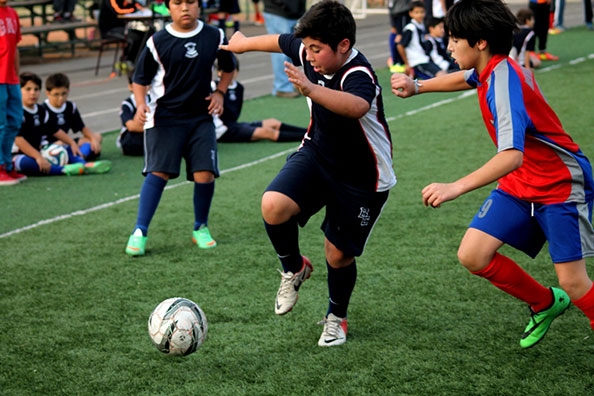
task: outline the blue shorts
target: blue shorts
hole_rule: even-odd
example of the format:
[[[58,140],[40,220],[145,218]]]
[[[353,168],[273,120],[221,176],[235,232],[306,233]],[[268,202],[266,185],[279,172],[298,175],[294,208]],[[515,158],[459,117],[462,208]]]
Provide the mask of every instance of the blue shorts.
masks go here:
[[[297,203],[301,211],[296,217],[302,228],[311,217],[325,206],[327,211],[321,227],[327,239],[346,255],[350,257],[356,257],[362,254],[369,236],[387,200],[389,192],[364,191],[354,188],[332,178],[312,153],[303,148],[299,151],[288,156],[287,162],[265,191],[276,191],[288,196]]]
[[[150,128],[145,131],[145,166],[143,170],[144,175],[153,172],[160,172],[168,174],[172,180],[180,175],[181,158],[185,158],[186,166],[187,180],[193,181],[193,173],[200,171],[209,171],[217,177],[219,176],[217,145],[213,121],[210,117],[191,123],[187,123]]]
[[[569,202],[549,205],[532,203],[521,200],[505,192],[495,189],[487,198],[469,226],[482,231],[525,253],[533,258],[538,254],[545,242],[549,241],[549,253],[554,263],[560,263],[579,260],[586,257],[594,257],[594,231],[591,223],[593,202],[583,203]]]

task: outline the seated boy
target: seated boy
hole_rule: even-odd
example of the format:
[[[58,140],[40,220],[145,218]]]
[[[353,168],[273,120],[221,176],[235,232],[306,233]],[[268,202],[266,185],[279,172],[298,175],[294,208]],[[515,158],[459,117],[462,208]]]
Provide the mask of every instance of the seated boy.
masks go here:
[[[523,66],[529,69],[540,67],[542,61],[535,53],[536,36],[533,30],[534,22],[534,16],[532,10],[525,8],[523,8],[517,11],[516,17],[519,25],[519,31],[514,33],[513,41],[513,45],[509,55],[513,59],[522,66]]]
[[[137,156],[144,156],[144,124],[135,116],[137,109],[136,102],[133,92],[131,95],[121,103],[120,112],[120,118],[122,123],[122,127],[119,135],[116,141],[116,146],[121,149],[124,155]],[[134,71],[129,69],[128,76],[128,87],[131,93],[132,91],[132,78]]]
[[[427,33],[423,21],[425,17],[425,6],[423,1],[416,0],[411,3],[409,14],[411,18],[411,22],[405,26],[400,40],[397,44],[398,51],[404,63],[405,69],[405,73],[412,77],[416,76],[420,78],[429,78],[445,74],[446,72],[433,62],[427,52],[426,47],[425,37]]]
[[[447,44],[444,39],[445,33],[443,18],[430,18],[427,24],[429,33],[426,37],[426,48],[432,61],[441,68],[444,72],[451,72],[459,70],[459,68],[447,50]]]
[[[83,160],[78,146],[73,139],[56,125],[55,121],[49,114],[48,110],[43,106],[37,104],[41,89],[41,80],[36,74],[24,72],[20,76],[20,80],[24,118],[19,134],[16,138],[13,160],[16,168],[23,173],[31,175],[41,175],[45,174],[52,175],[77,175],[89,173],[103,173],[108,171],[111,165],[108,161],[97,161],[97,163],[87,163]],[[64,166],[52,165],[40,152],[42,146],[46,144],[50,136],[54,139],[66,145],[69,157],[69,164]]]
[[[78,144],[83,158],[88,161],[98,158],[101,153],[102,135],[92,132],[84,123],[82,119],[75,103],[67,100],[69,92],[69,79],[64,73],[55,73],[47,77],[46,82],[46,92],[47,98],[44,104],[50,115],[59,128],[71,136]],[[52,143],[57,139],[52,136],[48,136],[48,143]]]
[[[224,97],[224,110],[221,116],[213,116],[215,124],[215,130],[218,142],[250,142],[262,140],[267,140],[279,142],[301,141],[308,129],[287,124],[273,118],[266,119],[262,121],[242,122],[237,121],[241,113],[243,102],[244,86],[235,79],[236,75],[239,70],[238,64],[234,74],[234,79],[230,84]],[[214,90],[219,83],[215,80],[212,84]]]

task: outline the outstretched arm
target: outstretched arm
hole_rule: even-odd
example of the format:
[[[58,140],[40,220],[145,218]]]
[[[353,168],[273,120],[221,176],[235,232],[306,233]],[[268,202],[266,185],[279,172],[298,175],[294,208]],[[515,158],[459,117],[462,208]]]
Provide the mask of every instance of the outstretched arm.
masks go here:
[[[465,70],[453,73],[447,74],[419,82],[418,91],[415,91],[415,83],[413,79],[404,74],[397,73],[392,75],[391,80],[391,84],[392,92],[397,96],[405,98],[419,93],[432,92],[448,92],[472,89],[473,87],[467,84],[464,76]]]
[[[279,34],[262,35],[251,37],[247,37],[239,31],[237,31],[232,36],[227,45],[220,45],[219,48],[225,50],[236,53],[242,53],[250,51],[277,52],[282,52],[278,43]]]
[[[523,161],[523,153],[515,149],[509,149],[498,153],[480,168],[456,181],[451,183],[433,183],[425,187],[422,191],[423,202],[425,206],[439,207],[443,203],[454,199],[463,194],[491,183],[513,171],[521,166]]]

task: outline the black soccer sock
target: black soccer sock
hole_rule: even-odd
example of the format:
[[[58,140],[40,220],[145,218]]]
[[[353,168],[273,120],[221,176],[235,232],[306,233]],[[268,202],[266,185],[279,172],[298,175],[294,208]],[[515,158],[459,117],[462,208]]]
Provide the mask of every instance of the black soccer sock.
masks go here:
[[[195,219],[194,230],[198,230],[203,225],[208,225],[208,220],[209,212],[215,188],[215,182],[213,181],[208,183],[194,183],[194,190],[193,199]]]
[[[147,235],[149,225],[161,199],[162,193],[168,181],[149,172],[149,174],[145,178],[141,189],[138,210],[138,214],[135,229],[140,228],[145,236]]]
[[[266,231],[271,242],[283,267],[284,272],[290,272],[295,273],[300,271],[303,265],[303,260],[299,250],[298,231],[298,224],[296,218],[293,217],[286,222],[278,225],[272,225],[264,221]]]
[[[295,126],[283,123],[281,123],[279,133],[278,142],[282,142],[301,141],[308,129],[304,128]]]
[[[357,274],[356,262],[354,259],[351,264],[346,267],[336,269],[332,267],[326,261],[328,272],[329,306],[327,314],[333,313],[336,316],[342,318],[346,318],[350,298],[356,282]]]

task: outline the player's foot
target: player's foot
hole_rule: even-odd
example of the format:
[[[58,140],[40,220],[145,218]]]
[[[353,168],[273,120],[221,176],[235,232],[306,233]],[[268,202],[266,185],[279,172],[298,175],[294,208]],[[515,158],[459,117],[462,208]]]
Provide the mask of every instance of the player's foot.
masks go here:
[[[192,241],[197,244],[199,248],[206,249],[213,248],[217,246],[216,241],[212,237],[207,227],[203,225],[198,230],[194,230],[192,234]]]
[[[405,66],[400,64],[392,64],[394,65],[390,66],[390,72],[393,73],[404,73],[406,70]]]
[[[303,265],[301,270],[294,274],[291,272],[283,272],[279,270],[281,274],[281,281],[275,302],[275,313],[278,315],[283,315],[290,311],[296,303],[298,299],[298,291],[304,281],[309,278],[314,269],[308,257],[302,256],[303,260]]]
[[[528,348],[533,346],[543,339],[554,319],[564,313],[570,304],[570,298],[563,290],[556,288],[550,288],[553,294],[553,300],[552,304],[549,308],[536,313],[531,310],[531,318],[521,338],[520,345],[524,348]]]
[[[112,166],[111,161],[107,160],[99,160],[101,161],[88,162],[84,164],[84,173],[89,174],[101,174],[109,172]]]
[[[560,34],[564,32],[564,29],[559,27],[553,27],[548,30],[548,34],[552,35],[556,35]]]
[[[324,328],[318,343],[319,346],[335,346],[344,344],[346,342],[347,328],[347,318],[340,318],[336,316],[332,313],[331,313],[321,321],[317,324],[323,324]]]
[[[62,167],[62,173],[63,173],[69,176],[80,175],[81,175],[85,173],[85,167],[83,163],[75,163],[71,164],[68,164]]]
[[[0,167],[0,186],[2,186],[15,185],[19,183],[19,181],[10,176],[6,171],[3,164]]]
[[[255,25],[260,26],[264,25],[265,23],[263,16],[260,14],[256,14],[255,19]]]
[[[145,248],[146,242],[148,237],[143,235],[142,231],[138,227],[133,234],[129,238],[125,251],[128,255],[133,256],[141,256],[145,254]]]
[[[547,52],[540,52],[538,55],[540,60],[555,61],[559,59],[559,57],[551,54]]]
[[[16,172],[16,170],[14,168],[9,171],[6,171],[7,175],[11,177],[19,182],[21,182],[27,179],[27,176],[23,174]]]

